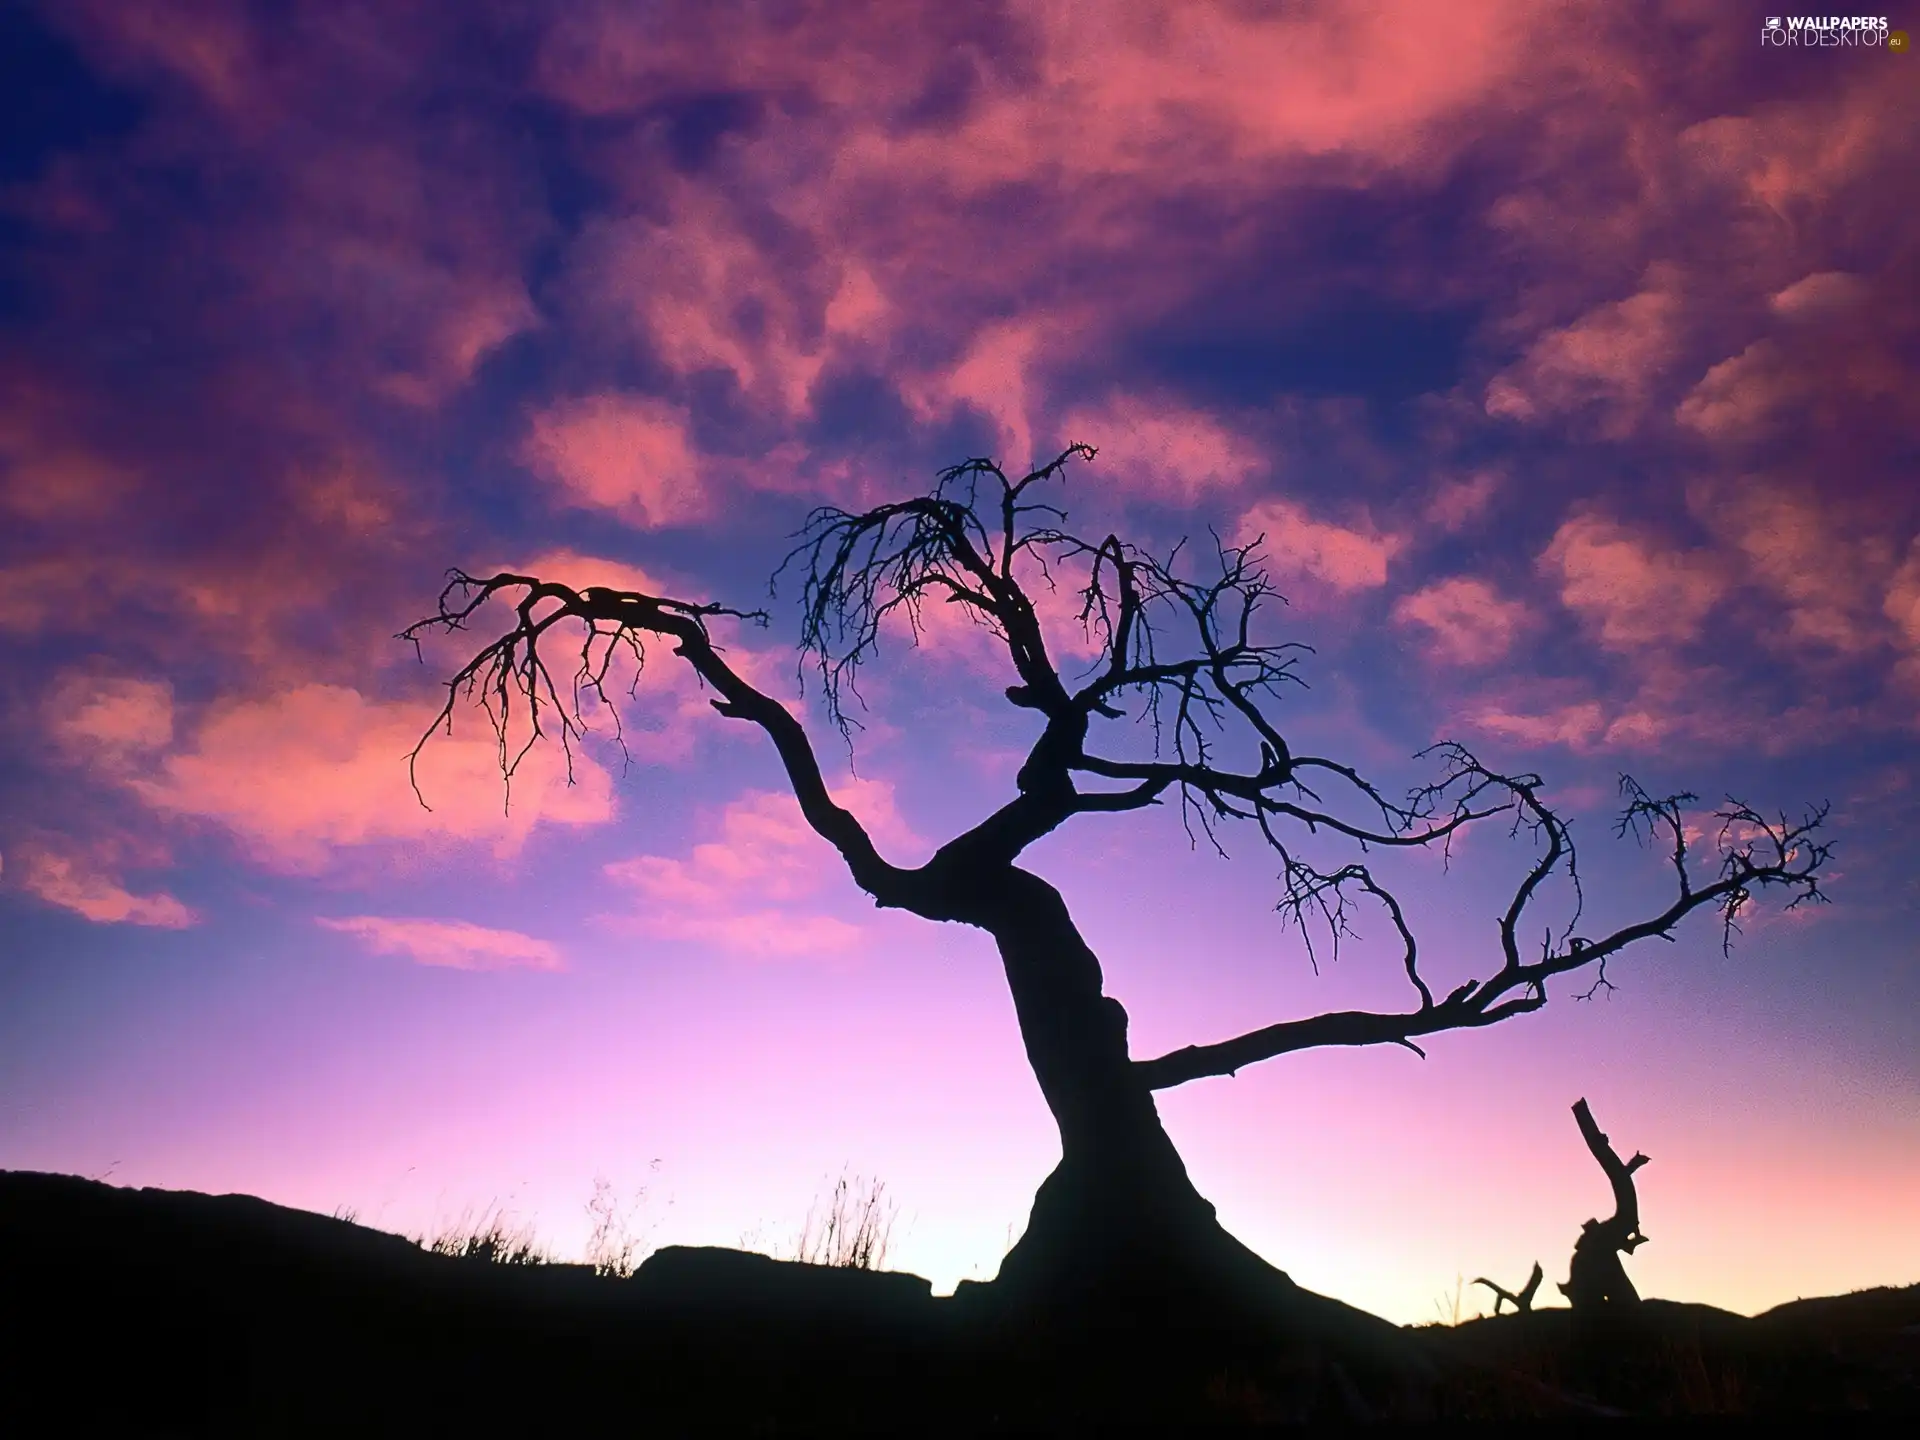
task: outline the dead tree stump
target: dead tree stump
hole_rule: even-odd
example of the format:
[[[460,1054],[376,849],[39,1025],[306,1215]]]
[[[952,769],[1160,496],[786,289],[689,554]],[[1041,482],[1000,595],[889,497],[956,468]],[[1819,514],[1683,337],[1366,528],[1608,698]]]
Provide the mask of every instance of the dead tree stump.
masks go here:
[[[1583,1097],[1572,1108],[1584,1140],[1610,1182],[1615,1200],[1615,1213],[1606,1220],[1588,1219],[1574,1247],[1568,1281],[1558,1286],[1576,1313],[1590,1317],[1603,1313],[1618,1315],[1637,1306],[1640,1298],[1625,1271],[1620,1258],[1648,1240],[1640,1231],[1634,1172],[1649,1161],[1647,1156],[1637,1152],[1623,1163],[1596,1124]]]

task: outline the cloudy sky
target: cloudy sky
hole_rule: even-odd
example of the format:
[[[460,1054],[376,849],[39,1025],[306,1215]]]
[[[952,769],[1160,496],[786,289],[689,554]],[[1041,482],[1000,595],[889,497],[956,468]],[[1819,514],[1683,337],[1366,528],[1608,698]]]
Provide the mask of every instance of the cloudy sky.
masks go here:
[[[893,1261],[936,1281],[991,1275],[1057,1150],[987,937],[875,911],[801,823],[764,739],[720,719],[663,650],[623,705],[629,765],[601,730],[575,762],[536,750],[504,807],[490,734],[472,711],[424,752],[418,804],[404,762],[463,651],[396,642],[455,564],[770,608],[772,624],[719,632],[746,673],[794,697],[792,593],[765,584],[810,506],[901,499],[970,454],[1023,466],[1077,440],[1100,449],[1056,494],[1077,528],[1151,543],[1261,534],[1285,607],[1271,634],[1316,648],[1279,713],[1291,737],[1402,786],[1421,745],[1454,736],[1506,768],[1539,770],[1576,828],[1595,926],[1663,904],[1661,862],[1611,834],[1618,777],[1781,809],[1833,802],[1831,907],[1754,915],[1728,958],[1708,917],[1610,970],[1618,990],[1428,1047],[1300,1054],[1162,1095],[1167,1124],[1228,1225],[1303,1283],[1407,1322],[1466,1276],[1562,1278],[1578,1224],[1610,1203],[1567,1110],[1582,1095],[1622,1148],[1644,1150],[1642,1291],[1744,1309],[1919,1276],[1920,492],[1912,381],[1920,367],[1920,61],[1875,49],[1764,48],[1757,4],[1128,3],[283,3],[58,1],[0,14],[0,1165],[266,1198],[416,1232],[497,1203],[577,1253],[596,1177],[634,1197],[654,1242],[783,1244],[842,1169],[883,1180],[900,1207]],[[1350,1003],[1404,1005],[1391,938],[1371,930],[1318,972],[1274,911],[1274,861],[1252,835],[1192,849],[1172,810],[1078,820],[1028,856],[1070,902],[1147,1054]],[[811,714],[834,784],[893,859],[911,864],[1005,799],[1033,725],[980,632],[937,623],[916,650],[897,632],[867,673],[854,756]],[[1455,860],[1404,869],[1412,919],[1441,971],[1483,969],[1527,847],[1490,831]],[[1064,664],[1083,646],[1058,604],[1047,610]]]

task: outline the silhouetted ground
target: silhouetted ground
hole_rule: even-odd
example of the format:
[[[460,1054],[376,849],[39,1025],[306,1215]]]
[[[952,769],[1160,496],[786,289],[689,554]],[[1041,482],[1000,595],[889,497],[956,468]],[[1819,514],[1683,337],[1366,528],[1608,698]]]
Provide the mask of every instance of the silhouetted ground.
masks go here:
[[[1352,1419],[1540,1420],[1602,1415],[1834,1415],[1849,1411],[1920,1417],[1920,1286],[1797,1302],[1752,1320],[1702,1306],[1648,1301],[1630,1332],[1576,1335],[1564,1309],[1471,1322],[1452,1329],[1398,1330],[1302,1293],[1303,1314],[1352,1316],[1361,1329],[1313,1321],[1289,1338],[1193,1320],[1146,1335],[1100,1317],[996,1317],[985,1286],[964,1301],[936,1300],[918,1277],[793,1265],[728,1250],[663,1249],[625,1282],[575,1266],[500,1266],[430,1254],[401,1238],[247,1197],[120,1189],[71,1177],[0,1171],[0,1432],[19,1434],[561,1433],[589,1423],[601,1434],[1071,1431],[1139,1425],[1237,1426]]]

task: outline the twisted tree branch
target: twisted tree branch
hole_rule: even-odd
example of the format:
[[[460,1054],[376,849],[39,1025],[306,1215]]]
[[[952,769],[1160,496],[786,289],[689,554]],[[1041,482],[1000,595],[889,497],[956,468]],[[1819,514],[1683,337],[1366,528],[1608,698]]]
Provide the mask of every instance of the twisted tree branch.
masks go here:
[[[478,691],[498,737],[503,771],[507,777],[543,732],[543,713],[556,715],[571,771],[571,743],[584,733],[578,705],[583,689],[611,707],[603,687],[612,643],[624,644],[643,667],[646,636],[665,640],[720,697],[710,702],[720,715],[757,724],[772,739],[807,823],[840,852],[857,882],[885,903],[903,903],[905,873],[884,860],[857,819],[831,799],[805,730],[785,707],[744,680],[727,664],[711,640],[706,621],[720,615],[765,622],[764,614],[598,587],[583,591],[507,572],[481,580],[456,569],[441,593],[437,614],[406,627],[399,636],[417,645],[423,632],[464,630],[470,618],[495,595],[519,590],[514,625],[486,645],[447,682],[444,705],[408,757],[418,796],[415,762],[429,738],[443,727],[450,735],[455,702]],[[538,646],[557,625],[571,621],[582,626],[581,659],[569,703],[562,698]],[[527,709],[528,740],[509,757],[510,717],[520,703]],[[595,643],[607,642],[598,663],[594,658]]]
[[[1688,875],[1688,844],[1679,817],[1683,794],[1654,802],[1630,777],[1622,777],[1622,793],[1629,799],[1619,832],[1644,835],[1650,822],[1667,828],[1674,840],[1680,882],[1673,900],[1663,910],[1595,941],[1570,934],[1573,921],[1542,944],[1540,959],[1526,962],[1520,956],[1516,933],[1524,915],[1555,866],[1575,875],[1568,828],[1540,801],[1535,777],[1500,779],[1518,799],[1517,822],[1548,838],[1545,853],[1524,878],[1496,926],[1503,962],[1483,979],[1469,980],[1436,1005],[1417,975],[1413,937],[1396,902],[1388,907],[1404,943],[1406,968],[1424,1003],[1414,1012],[1338,1012],[1264,1027],[1216,1044],[1187,1047],[1135,1065],[1151,1088],[1165,1088],[1209,1075],[1229,1075],[1251,1063],[1319,1045],[1401,1044],[1447,1030],[1480,1028],[1544,1006],[1549,978],[1589,969],[1603,980],[1606,961],[1641,940],[1670,935],[1694,911],[1713,908],[1722,915],[1723,945],[1736,928],[1731,921],[1765,888],[1781,888],[1793,896],[1787,908],[1826,900],[1819,881],[1831,849],[1818,835],[1828,812],[1824,806],[1811,810],[1798,823],[1767,819],[1750,806],[1730,799],[1720,813],[1718,879],[1701,886]],[[1303,920],[1308,907],[1317,907],[1336,937],[1347,930],[1345,887],[1350,886],[1385,902],[1390,899],[1361,865],[1323,874],[1289,855],[1284,904]]]

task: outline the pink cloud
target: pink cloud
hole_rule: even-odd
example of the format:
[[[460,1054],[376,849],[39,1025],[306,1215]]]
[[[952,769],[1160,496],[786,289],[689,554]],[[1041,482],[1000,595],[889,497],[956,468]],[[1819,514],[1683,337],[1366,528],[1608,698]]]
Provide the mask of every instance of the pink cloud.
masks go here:
[[[584,508],[606,510],[641,530],[688,523],[702,518],[710,508],[683,408],[643,396],[605,393],[558,402],[536,413],[521,453],[525,462],[557,487],[566,502]]]
[[[1472,723],[1482,730],[1532,746],[1563,745],[1582,750],[1600,739],[1607,728],[1603,710],[1598,702],[1588,701],[1537,712],[1515,711],[1496,706],[1484,709],[1471,716]]]
[[[538,82],[549,95],[582,112],[605,115],[628,114],[640,100],[695,87],[695,94],[729,88],[773,90],[802,85],[825,106],[888,108],[911,98],[925,81],[924,71],[944,44],[967,38],[965,28],[946,7],[908,4],[889,14],[895,23],[875,25],[873,7],[802,0],[779,23],[717,27],[698,23],[704,9],[683,0],[644,14],[605,0],[569,6],[544,37],[538,60]]]
[[[477,709],[458,712],[453,737],[440,733],[421,752],[418,779],[432,811],[421,808],[409,786],[405,758],[430,720],[432,708],[419,702],[372,701],[351,688],[315,684],[254,700],[232,701],[214,707],[185,747],[161,758],[151,772],[126,780],[132,791],[163,814],[214,822],[245,843],[252,858],[276,868],[299,872],[320,870],[345,848],[426,840],[489,841],[501,859],[516,853],[538,823],[574,826],[603,823],[614,814],[610,775],[590,757],[575,751],[575,785],[568,787],[557,745],[535,746],[514,776],[511,810],[504,812],[496,742]]]
[[[1651,268],[1640,291],[1625,299],[1596,306],[1565,327],[1548,331],[1534,341],[1519,364],[1499,373],[1487,387],[1485,407],[1489,416],[1528,421],[1568,415],[1593,406],[1600,410],[1602,434],[1622,437],[1634,428],[1655,379],[1675,356],[1681,304],[1678,273],[1664,265]]]
[[[223,109],[263,106],[273,98],[261,72],[258,38],[243,6],[220,0],[201,6],[177,24],[147,12],[127,13],[94,0],[83,0],[73,8],[95,21],[92,37],[123,69],[159,71],[184,82],[202,98]]]
[[[1101,451],[1102,481],[1165,504],[1192,506],[1210,492],[1238,487],[1265,464],[1257,446],[1208,413],[1176,402],[1120,393],[1099,404],[1072,409],[1056,428],[1068,441],[1092,443]]]
[[[1777,315],[1795,322],[1808,323],[1850,316],[1868,299],[1869,289],[1857,276],[1839,271],[1820,271],[1805,276],[1768,297],[1769,308]]]
[[[57,744],[73,759],[91,758],[108,763],[166,748],[174,737],[173,691],[169,683],[114,676],[68,674],[51,689],[45,703],[48,726]]]
[[[316,923],[326,928],[355,936],[374,954],[406,956],[425,966],[478,971],[493,971],[518,968],[555,971],[565,968],[559,950],[551,943],[514,931],[488,928],[462,921],[357,916],[339,918],[317,917]]]
[[[1742,197],[1778,219],[1794,221],[1901,152],[1898,124],[1888,124],[1890,116],[1912,113],[1912,93],[1893,74],[1861,74],[1855,82],[1798,103],[1775,101],[1754,107],[1750,113],[1721,115],[1692,125],[1677,135],[1678,149],[1699,173],[1734,185]]]
[[[1880,517],[1871,513],[1851,517],[1845,505],[1817,501],[1758,475],[1693,488],[1689,508],[1743,561],[1750,580],[1766,591],[1787,617],[1783,635],[1777,623],[1772,632],[1790,643],[1861,654],[1885,642],[1882,601],[1898,558],[1892,538],[1873,529]],[[1858,533],[1846,533],[1851,520]]]
[[[1698,708],[1683,706],[1669,713],[1642,703],[1646,696],[1612,712],[1598,700],[1535,710],[1509,709],[1494,704],[1469,714],[1469,722],[1481,731],[1531,747],[1560,745],[1579,753],[1606,751],[1652,752],[1677,733],[1697,733],[1700,716]]]
[[[1262,551],[1276,576],[1307,578],[1342,593],[1378,588],[1386,584],[1389,561],[1405,547],[1401,537],[1380,533],[1368,520],[1353,528],[1314,519],[1296,502],[1276,498],[1258,502],[1243,513],[1235,529],[1235,542],[1244,544],[1264,535]]]
[[[1907,642],[1915,651],[1920,652],[1920,539],[1916,539],[1910,547],[1905,561],[1893,578],[1888,590],[1883,608],[1886,615],[1899,629]]]
[[[1035,458],[1030,377],[1036,352],[1051,329],[1043,316],[1013,322],[989,324],[976,333],[960,358],[948,369],[918,376],[903,386],[903,393],[916,417],[924,422],[945,418],[960,406],[969,406],[995,423],[999,446],[1011,465],[1022,468]]]
[[[845,888],[845,870],[837,854],[808,827],[790,793],[753,791],[728,805],[718,820],[719,838],[696,844],[685,858],[644,854],[604,866],[607,876],[636,895],[639,910],[616,923],[661,938],[690,941],[727,951],[765,957],[841,952],[857,944],[864,932],[859,927],[808,908],[829,888]],[[888,782],[855,779],[832,793],[836,802],[856,815],[891,859],[924,847],[899,815]]]
[[[38,555],[0,568],[0,629],[27,635],[101,636],[110,628],[117,643],[102,648],[148,671],[212,660],[244,671],[255,686],[315,677],[345,663],[362,672],[400,658],[390,638],[393,616],[414,604],[423,579],[413,542],[420,538],[417,511],[366,457],[326,446],[317,454],[289,437],[290,457],[274,457],[248,473],[249,507],[216,500],[218,476],[234,457],[220,453],[224,438],[242,422],[208,423],[213,438],[192,454],[158,443],[127,472],[134,485],[110,516],[66,515],[47,531]],[[177,535],[154,516],[205,505],[208,521]],[[128,430],[103,429],[100,442],[116,441],[154,418],[123,415]],[[244,513],[231,534],[225,518]]]
[[[1469,577],[1454,577],[1425,587],[1396,602],[1391,617],[1402,626],[1417,626],[1426,631],[1439,658],[1461,665],[1487,664],[1506,655],[1519,635],[1531,624],[1532,617],[1525,604],[1503,598],[1489,583]]]
[[[1631,650],[1653,643],[1686,641],[1697,635],[1707,615],[1723,596],[1728,585],[1721,565],[1708,553],[1673,550],[1595,514],[1580,514],[1562,523],[1538,563],[1541,571],[1558,582],[1562,602],[1596,626],[1602,644],[1615,650]]]
[[[86,444],[84,436],[62,433],[75,425],[75,417],[61,413],[68,408],[63,397],[45,387],[22,382],[0,409],[0,505],[31,521],[52,521],[103,518],[136,480],[125,467],[105,457]]]
[[[1919,515],[1898,468],[1900,398],[1910,391],[1914,298],[1889,219],[1912,208],[1913,189],[1895,137],[1912,128],[1917,97],[1878,66],[1756,101],[1728,86],[1709,102],[1724,113],[1681,129],[1669,108],[1645,104],[1652,75],[1637,69],[1621,32],[1597,35],[1588,70],[1535,115],[1525,141],[1531,161],[1492,208],[1512,297],[1487,332],[1510,339],[1519,357],[1491,379],[1482,408],[1558,435],[1678,442],[1654,467],[1684,476],[1690,516],[1714,543],[1679,538],[1640,486],[1613,488],[1600,472],[1574,482],[1588,492],[1546,548],[1539,567],[1607,648],[1633,654],[1636,670],[1584,712],[1517,698],[1491,708],[1496,722],[1586,745],[1746,744],[1765,748],[1912,721],[1887,685],[1888,607],[1901,552]],[[1639,676],[1661,648],[1697,639],[1714,625],[1718,666],[1711,674],[1666,657],[1657,676]],[[1725,63],[1733,42],[1701,36],[1699,74]],[[1663,413],[1680,433],[1661,435]]]
[[[1105,643],[1097,623],[1084,622],[1081,616],[1084,599],[1082,591],[1089,578],[1084,568],[1071,563],[1051,565],[1056,583],[1049,585],[1044,576],[1029,573],[1024,584],[1050,654],[1057,667],[1083,666],[1105,653]],[[998,663],[1011,666],[1003,643],[996,638]],[[960,607],[945,607],[957,611]]]
[[[31,842],[12,847],[9,867],[18,885],[41,900],[101,924],[123,924],[172,929],[186,928],[198,922],[196,913],[166,891],[137,895],[106,871],[101,862],[111,860],[111,845],[104,854],[88,854],[68,848],[50,848]]]
[[[711,370],[725,371],[761,407],[789,419],[810,413],[813,389],[827,365],[838,356],[859,353],[883,328],[892,308],[874,272],[853,253],[841,265],[819,259],[800,266],[765,242],[718,194],[683,182],[667,181],[660,186],[672,212],[671,224],[638,217],[602,222],[591,230],[578,251],[576,279],[593,304],[643,338],[669,370],[683,379]]]
[[[1772,339],[1761,339],[1747,346],[1740,353],[1713,365],[1680,403],[1674,414],[1679,423],[1711,439],[1750,440],[1760,438],[1809,388],[1796,371],[1789,356]]]
[[[572,302],[596,329],[626,324],[676,376],[721,370],[762,411],[788,420],[808,413],[820,378],[841,363],[895,376],[912,415],[929,422],[969,407],[997,426],[996,452],[1023,466],[1055,418],[1044,386],[1050,356],[1086,354],[1116,329],[1166,311],[1194,286],[1198,253],[1169,254],[1154,221],[1175,197],[1242,210],[1271,194],[1285,164],[1312,160],[1348,184],[1390,167],[1429,176],[1474,133],[1460,118],[1491,98],[1552,39],[1526,7],[1502,2],[1452,6],[1444,17],[1404,2],[1353,14],[1254,16],[1228,5],[1157,5],[1081,15],[1045,10],[1017,21],[967,18],[928,4],[879,25],[864,7],[803,6],[784,22],[715,29],[693,10],[669,6],[643,16],[610,4],[572,7],[542,41],[539,83],[561,103],[601,117],[642,115],[694,92],[749,97],[702,163],[726,183],[702,183],[664,153],[658,125],[637,127],[624,148],[602,152],[606,180],[632,201],[627,214],[592,225],[572,256]],[[901,120],[960,67],[971,76],[962,102],[938,124]],[[1046,176],[1045,213],[1003,224],[994,191]]]
[[[342,245],[331,256],[346,285],[365,285],[367,271],[379,275],[388,291],[405,287],[413,291],[413,309],[423,313],[419,325],[398,348],[411,354],[373,378],[380,393],[422,409],[436,406],[472,381],[483,360],[510,340],[537,325],[540,317],[530,298],[516,283],[448,276],[418,264],[413,258],[360,252],[356,246]]]
[[[1480,470],[1466,476],[1442,482],[1436,489],[1426,507],[1426,518],[1447,534],[1459,533],[1485,514],[1501,484],[1501,477],[1492,470]]]
[[[99,605],[86,606],[84,577],[60,559],[42,559],[11,564],[0,569],[0,629],[19,635],[33,635],[60,620],[92,619]]]
[[[1906,368],[1879,343],[1859,337],[1842,337],[1836,344],[1763,338],[1711,367],[1680,403],[1674,414],[1680,423],[1712,441],[1752,444],[1794,431],[1843,436],[1851,418],[1879,406],[1898,403],[1905,392]]]
[[[61,211],[140,215],[130,246],[188,256],[194,279],[145,311],[149,320],[189,313],[200,334],[222,336],[222,355],[243,335],[258,347],[234,363],[256,394],[290,388],[318,419],[349,395],[430,410],[464,387],[500,346],[543,323],[523,280],[522,262],[547,228],[537,195],[517,172],[522,158],[495,126],[475,123],[475,110],[432,100],[432,54],[450,35],[444,23],[424,14],[402,22],[287,5],[268,15],[220,0],[162,20],[97,0],[75,0],[57,21],[101,72],[152,97],[152,112],[129,142],[60,175]],[[144,188],[154,173],[185,164],[212,166],[236,187],[187,210],[150,204]],[[298,366],[257,366],[258,355],[284,347],[300,356]],[[93,247],[112,273],[113,257]]]
[[[1442,122],[1479,102],[1522,62],[1531,36],[1526,8],[1496,3],[1451,6],[1443,14],[1418,4],[1397,2],[1358,12],[1324,11],[1258,15],[1224,5],[1170,4],[1041,10],[1033,17],[1038,40],[1038,86],[993,90],[951,134],[872,137],[854,153],[856,166],[910,166],[974,191],[1048,170],[1072,180],[1148,176],[1213,178],[1222,168],[1304,157],[1330,157],[1373,168],[1439,160],[1452,140]]]
[[[671,909],[721,910],[731,905],[790,900],[813,892],[822,882],[825,868],[814,848],[821,842],[807,826],[791,796],[780,792],[757,792],[728,806],[721,819],[721,839],[696,845],[686,860],[647,854],[607,866],[605,872],[652,904]]]
[[[433,810],[422,810],[407,782],[406,758],[432,713],[428,703],[374,699],[349,686],[308,683],[249,698],[229,697],[184,724],[168,682],[88,671],[64,674],[40,699],[40,719],[61,755],[97,781],[133,794],[166,817],[212,823],[244,843],[249,859],[285,871],[316,872],[365,847],[447,842],[485,844],[502,860],[516,854],[537,824],[595,825],[613,816],[611,777],[595,755],[575,750],[575,786],[566,784],[563,756],[551,741],[531,751],[514,777],[511,809],[504,811],[496,742],[480,709],[463,703],[456,709],[454,734],[437,733],[420,754],[419,784]],[[744,735],[718,718],[688,667],[656,643],[652,663],[629,694],[630,673],[615,664],[608,690],[620,707],[624,742],[632,760],[672,765],[687,760],[703,736]],[[62,855],[22,870],[27,885],[86,913],[162,924],[181,914],[169,896],[135,896],[113,877],[114,866]],[[631,565],[566,550],[551,550],[510,566],[584,586],[603,584],[655,593],[678,593],[679,586]],[[735,643],[724,620],[716,628],[732,664],[778,697],[792,688],[787,659]],[[588,704],[595,735],[610,739],[613,727]]]
[[[1733,747],[1778,756],[1842,733],[1904,723],[1886,706],[1854,703],[1845,696],[1791,689],[1758,690],[1739,672],[1721,664],[1692,661],[1657,648],[1635,655],[1630,672],[1612,684],[1598,677],[1577,681],[1552,682],[1529,678],[1509,678],[1496,693],[1464,708],[1464,721],[1480,731],[1532,745],[1563,745],[1581,754],[1610,751],[1669,752],[1682,743],[1695,749]]]
[[[1357,12],[1248,13],[1227,5],[1159,3],[1089,10],[1042,9],[1002,36],[1003,48],[1032,47],[1030,82],[988,67],[982,93],[956,126],[914,132],[871,130],[847,165],[857,177],[878,167],[958,176],[976,187],[1058,166],[1070,175],[1135,173],[1164,160],[1169,127],[1231,142],[1215,163],[1253,161],[1279,155],[1363,155],[1401,161],[1424,140],[1445,140],[1441,122],[1478,101],[1524,64],[1541,39],[1533,10],[1513,3],[1460,3],[1441,13],[1409,0]],[[907,7],[879,26],[866,7],[805,6],[790,26],[710,28],[673,23],[674,14],[638,16],[618,6],[577,6],[543,46],[540,69],[547,89],[584,111],[616,114],[670,85],[779,91],[800,86],[828,113],[892,114],[921,92],[969,35],[964,18],[938,5]]]

